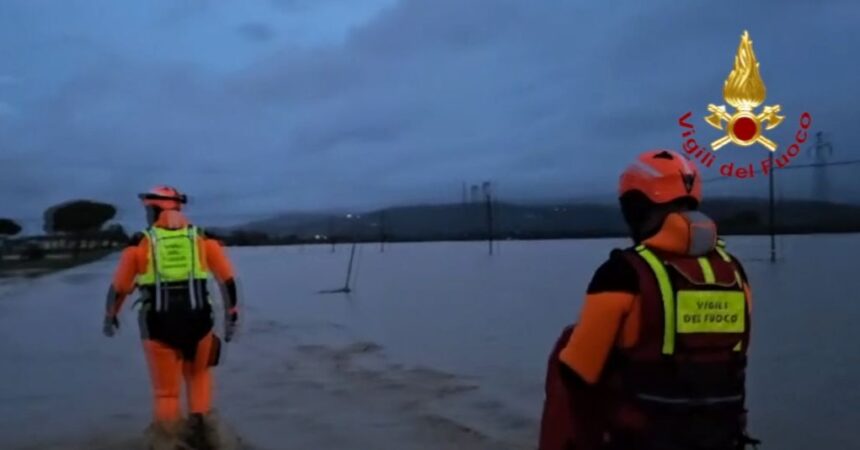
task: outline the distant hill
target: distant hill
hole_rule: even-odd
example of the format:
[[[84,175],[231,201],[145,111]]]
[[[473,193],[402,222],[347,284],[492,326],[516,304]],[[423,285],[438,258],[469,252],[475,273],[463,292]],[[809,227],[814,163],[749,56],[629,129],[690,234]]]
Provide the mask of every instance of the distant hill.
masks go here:
[[[487,239],[491,219],[492,233],[495,239],[537,239],[618,236],[625,235],[627,231],[617,204],[559,202],[534,204],[495,203],[490,213],[482,203],[399,206],[361,213],[285,213],[266,220],[254,222],[218,233],[241,238],[242,243],[254,243],[260,239],[268,242],[361,241],[418,241]],[[776,232],[781,233],[841,232],[860,231],[860,206],[797,200],[782,200],[776,206]],[[768,232],[768,201],[763,199],[743,198],[708,199],[702,210],[716,220],[723,234],[762,234]]]
[[[284,234],[300,234],[305,235],[314,231],[310,228],[315,224],[327,221],[331,218],[342,216],[343,214],[331,212],[292,212],[290,213],[284,213],[268,219],[252,222],[236,228],[251,231],[262,232],[275,235]]]

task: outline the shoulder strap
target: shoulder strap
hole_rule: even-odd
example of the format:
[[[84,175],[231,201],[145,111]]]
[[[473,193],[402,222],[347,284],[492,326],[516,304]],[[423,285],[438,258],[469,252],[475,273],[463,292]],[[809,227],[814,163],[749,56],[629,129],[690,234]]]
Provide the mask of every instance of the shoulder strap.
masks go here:
[[[675,343],[675,309],[674,290],[667,270],[665,265],[656,254],[645,246],[640,244],[633,249],[639,257],[646,262],[656,278],[663,305],[664,322],[663,329],[663,338],[662,353],[665,355],[670,355],[674,353]]]
[[[722,239],[718,239],[716,245],[715,250],[725,262],[729,263],[736,264],[733,257],[725,250],[726,243]],[[744,285],[743,278],[738,271],[737,267],[733,267],[735,275],[736,280],[739,286],[743,287]]]

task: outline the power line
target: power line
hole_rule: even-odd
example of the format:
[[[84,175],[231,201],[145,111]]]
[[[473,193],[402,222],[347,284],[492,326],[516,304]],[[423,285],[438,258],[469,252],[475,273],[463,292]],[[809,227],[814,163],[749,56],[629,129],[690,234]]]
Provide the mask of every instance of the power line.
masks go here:
[[[834,166],[849,165],[860,164],[860,160],[849,160],[845,161],[841,161],[828,163],[816,163],[800,165],[791,165],[778,169],[779,170],[795,169],[806,168],[823,167],[828,166]]]
[[[774,170],[777,172],[784,170],[795,169],[801,169],[831,166],[840,166],[860,164],[860,160],[846,160],[842,161],[823,163],[814,163],[798,165],[790,165],[783,167],[778,167]],[[703,179],[703,182],[715,182],[723,180],[729,180],[736,179],[733,177],[720,176]]]

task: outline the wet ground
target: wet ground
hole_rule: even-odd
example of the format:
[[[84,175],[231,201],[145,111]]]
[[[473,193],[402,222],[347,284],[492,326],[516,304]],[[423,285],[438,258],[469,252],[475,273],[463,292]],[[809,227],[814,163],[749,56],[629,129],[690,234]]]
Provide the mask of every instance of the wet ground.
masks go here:
[[[318,294],[320,290],[340,288],[344,282],[349,247],[296,247],[231,249],[239,275],[245,304],[239,341],[227,345],[222,365],[216,371],[216,402],[226,424],[241,438],[246,449],[535,449],[547,353],[561,328],[574,319],[592,270],[620,240],[503,242],[491,258],[482,243],[390,244],[382,254],[376,245],[360,246],[351,294]],[[100,334],[104,295],[116,258],[109,259],[33,280],[4,280],[0,289],[0,449],[137,449],[150,416],[150,394],[133,311],[123,312],[121,334],[110,341]],[[860,280],[851,261],[860,248],[860,236],[842,236],[781,238],[781,260],[775,265],[767,264],[767,241],[759,238],[729,238],[729,246],[745,259],[756,297],[753,345],[749,384],[752,431],[765,442],[764,449],[855,448],[860,440],[853,425],[860,421],[860,361],[857,353]]]

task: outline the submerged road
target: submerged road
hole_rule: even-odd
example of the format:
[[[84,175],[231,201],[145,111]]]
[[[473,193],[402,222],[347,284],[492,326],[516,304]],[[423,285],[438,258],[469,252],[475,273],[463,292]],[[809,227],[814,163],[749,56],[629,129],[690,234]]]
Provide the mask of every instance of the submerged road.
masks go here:
[[[375,245],[361,246],[357,255],[352,294],[318,294],[342,286],[350,247],[298,247],[230,249],[240,277],[244,308],[239,340],[227,346],[222,366],[216,369],[216,400],[222,417],[251,449],[526,449],[535,447],[547,353],[562,326],[575,319],[582,295],[593,269],[620,240],[502,242],[493,258],[486,254],[486,243],[391,244],[382,254]],[[104,292],[117,259],[108,259],[34,280],[3,281],[0,293],[0,449],[137,449],[150,416],[150,391],[133,310],[125,309],[120,335],[110,341],[100,334]],[[728,238],[729,245],[746,263],[755,294],[754,331],[749,387],[752,433],[765,442],[764,449],[853,448],[859,441],[853,426],[860,420],[860,362],[857,353],[860,280],[854,273],[853,257],[860,249],[858,235],[781,237],[783,259],[777,265],[768,264],[766,238]]]

